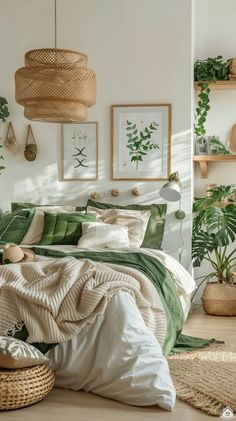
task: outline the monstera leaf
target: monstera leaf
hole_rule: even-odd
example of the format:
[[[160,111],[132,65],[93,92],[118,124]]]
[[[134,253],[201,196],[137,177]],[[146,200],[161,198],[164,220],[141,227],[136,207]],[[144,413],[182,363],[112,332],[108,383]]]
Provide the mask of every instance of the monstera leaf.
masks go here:
[[[236,233],[236,208],[233,204],[229,204],[223,209],[215,207],[209,208],[206,210],[205,215],[207,230],[208,234],[215,234],[214,239],[215,243],[219,246],[225,246],[233,242],[234,242]]]
[[[207,253],[211,253],[216,247],[215,238],[215,234],[210,234],[201,230],[198,233],[194,234],[192,242],[192,251],[193,265],[194,267],[198,267],[200,266],[202,261]]]

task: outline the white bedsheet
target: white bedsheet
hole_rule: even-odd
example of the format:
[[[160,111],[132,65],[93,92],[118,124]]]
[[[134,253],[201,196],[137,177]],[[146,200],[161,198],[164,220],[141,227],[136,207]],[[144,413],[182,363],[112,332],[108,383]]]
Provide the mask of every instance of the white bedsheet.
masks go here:
[[[101,396],[111,398],[127,404],[142,406],[157,405],[169,411],[173,409],[175,401],[175,390],[169,372],[168,364],[156,339],[146,326],[136,306],[134,299],[126,292],[122,291],[111,299],[104,314],[97,317],[96,321],[71,340],[59,345],[47,353],[51,367],[56,373],[56,386],[62,388],[92,392]]]
[[[49,351],[50,364],[56,375],[56,386],[69,389],[90,391],[99,395],[117,400],[124,403],[142,406],[152,405],[156,404],[167,410],[172,410],[175,402],[175,390],[169,372],[167,361],[163,355],[161,347],[152,333],[148,330],[132,297],[126,292],[122,291],[111,299],[104,314],[97,317],[95,323],[85,328],[79,335]],[[172,257],[162,251],[146,249],[132,249],[119,249],[119,253],[130,253],[136,252],[148,254],[159,260],[173,275],[173,279],[183,310],[186,319],[190,309],[190,297],[196,286],[195,282],[182,265]],[[63,251],[68,253],[78,251],[78,246],[47,246],[46,248]],[[46,258],[38,256],[39,260]],[[79,249],[79,251],[86,251],[86,249]],[[110,248],[109,252],[116,252]],[[104,250],[96,250],[92,251],[106,251]]]

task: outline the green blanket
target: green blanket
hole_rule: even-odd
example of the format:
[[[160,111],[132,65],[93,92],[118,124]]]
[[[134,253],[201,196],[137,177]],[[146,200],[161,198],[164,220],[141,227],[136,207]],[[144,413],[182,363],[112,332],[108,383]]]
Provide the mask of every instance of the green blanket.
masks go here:
[[[163,351],[164,355],[169,355],[173,353],[188,351],[208,345],[211,341],[184,335],[181,333],[184,321],[184,316],[181,304],[177,294],[174,282],[171,274],[160,261],[149,255],[139,252],[133,252],[129,253],[109,251],[100,252],[96,251],[78,251],[70,253],[66,253],[61,251],[43,248],[34,247],[33,250],[36,254],[55,258],[69,256],[79,259],[89,259],[94,261],[107,262],[131,267],[138,270],[146,275],[154,285],[157,290],[162,302],[165,311],[167,322],[167,331],[163,347]]]

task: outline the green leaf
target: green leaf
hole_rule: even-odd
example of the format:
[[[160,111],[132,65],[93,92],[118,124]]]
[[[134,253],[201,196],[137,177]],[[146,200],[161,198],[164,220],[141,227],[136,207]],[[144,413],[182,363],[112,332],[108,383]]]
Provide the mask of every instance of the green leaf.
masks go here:
[[[211,253],[214,249],[215,248],[214,235],[209,235],[208,232],[205,232],[201,230],[193,236],[192,246],[192,250],[193,266],[195,267],[199,267],[205,256],[208,252]]]

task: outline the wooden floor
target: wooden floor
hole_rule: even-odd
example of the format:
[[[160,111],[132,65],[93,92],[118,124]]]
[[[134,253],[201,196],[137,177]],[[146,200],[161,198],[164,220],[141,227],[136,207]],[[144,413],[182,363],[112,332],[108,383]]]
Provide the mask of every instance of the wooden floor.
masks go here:
[[[81,392],[76,392],[59,389],[53,389],[50,395],[43,401],[31,407],[14,411],[0,412],[0,420],[5,421],[81,421],[144,421],[148,420],[169,421],[200,421],[214,418],[206,415],[199,411],[192,408],[188,405],[177,400],[175,408],[172,413],[166,412],[157,408],[141,408],[129,406],[93,395]],[[236,331],[235,327],[236,317],[229,318],[206,316],[200,308],[193,311],[186,323],[184,333],[206,338],[210,338],[214,337],[232,344],[236,344]]]

